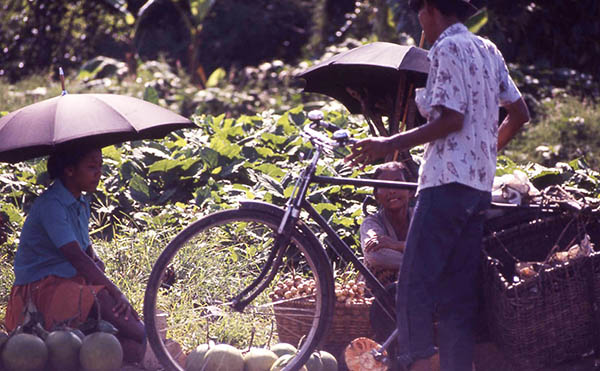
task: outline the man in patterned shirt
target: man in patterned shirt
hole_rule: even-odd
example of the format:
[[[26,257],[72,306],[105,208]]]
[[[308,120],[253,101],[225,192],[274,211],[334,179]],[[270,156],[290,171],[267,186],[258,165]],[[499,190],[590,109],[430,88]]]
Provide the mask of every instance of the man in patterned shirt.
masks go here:
[[[425,144],[424,160],[419,169],[418,198],[407,239],[404,259],[398,282],[396,301],[399,335],[398,344],[399,363],[409,370],[430,370],[429,359],[435,352],[432,317],[435,308],[439,317],[438,345],[442,370],[468,371],[472,369],[474,339],[473,330],[477,306],[476,286],[485,208],[489,207],[497,153],[529,119],[528,109],[510,76],[502,55],[492,42],[472,34],[462,22],[477,10],[466,0],[409,0],[410,7],[416,11],[427,41],[432,46],[428,54],[430,66],[426,87],[417,92],[416,101],[420,111],[427,119],[427,124],[389,137],[375,137],[356,142],[347,160],[354,164],[365,164],[383,158],[391,152]],[[504,107],[507,115],[499,127],[499,106]]]

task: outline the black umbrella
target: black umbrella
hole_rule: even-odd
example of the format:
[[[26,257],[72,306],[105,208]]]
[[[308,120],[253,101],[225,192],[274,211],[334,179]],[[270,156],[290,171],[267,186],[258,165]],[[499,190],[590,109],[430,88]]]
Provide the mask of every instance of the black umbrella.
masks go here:
[[[35,103],[12,112],[0,119],[0,161],[13,163],[47,155],[60,148],[88,146],[101,147],[126,141],[140,139],[160,138],[174,130],[196,126],[190,120],[184,117],[152,103],[128,96],[109,94],[66,94]]]
[[[347,87],[367,96],[371,104],[384,104],[388,100],[394,101],[398,91],[399,84],[408,86],[408,81],[415,87],[424,86],[429,68],[429,62],[427,58],[427,51],[419,47],[402,45],[385,42],[373,42],[336,55],[311,67],[296,76],[307,81],[303,91],[319,93],[332,97],[344,104],[351,113],[364,113],[360,101],[349,93]]]

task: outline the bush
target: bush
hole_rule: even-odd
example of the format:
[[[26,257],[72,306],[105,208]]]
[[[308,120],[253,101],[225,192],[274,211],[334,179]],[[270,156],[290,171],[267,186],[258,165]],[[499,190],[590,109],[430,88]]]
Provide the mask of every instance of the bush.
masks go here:
[[[126,18],[102,1],[87,1],[83,0],[65,1],[39,0],[41,1],[14,0],[3,2],[0,14],[0,44],[5,49],[0,52],[0,76],[6,76],[13,82],[34,73],[51,69],[56,71],[58,66],[68,67],[79,66],[82,62],[95,55],[102,54],[111,56],[122,57],[127,49]]]

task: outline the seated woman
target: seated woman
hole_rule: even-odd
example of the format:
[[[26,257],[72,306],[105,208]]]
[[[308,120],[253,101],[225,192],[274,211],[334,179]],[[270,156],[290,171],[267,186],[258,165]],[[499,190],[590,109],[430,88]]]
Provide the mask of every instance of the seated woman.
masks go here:
[[[76,327],[87,320],[90,315],[97,315],[98,309],[102,319],[111,323],[118,329],[118,336],[123,348],[125,362],[140,362],[145,352],[145,332],[144,325],[126,297],[104,273],[104,264],[95,253],[90,242],[89,231],[90,205],[81,192],[94,192],[100,180],[102,164],[102,154],[100,149],[84,149],[53,154],[48,161],[48,172],[53,182],[33,203],[23,227],[14,262],[15,279],[8,303],[5,321],[6,328],[11,331],[23,322],[25,309],[32,304],[43,317],[44,327],[49,330],[58,325],[65,324],[71,327]]]
[[[363,252],[365,264],[381,282],[385,286],[397,280],[399,270],[404,255],[405,241],[410,221],[410,214],[409,201],[412,196],[413,192],[408,190],[387,188],[374,188],[374,195],[379,207],[378,212],[365,218],[361,225],[360,230],[361,247]],[[406,181],[407,173],[406,167],[401,162],[388,162],[379,166],[374,173],[374,178],[379,180],[400,181]]]

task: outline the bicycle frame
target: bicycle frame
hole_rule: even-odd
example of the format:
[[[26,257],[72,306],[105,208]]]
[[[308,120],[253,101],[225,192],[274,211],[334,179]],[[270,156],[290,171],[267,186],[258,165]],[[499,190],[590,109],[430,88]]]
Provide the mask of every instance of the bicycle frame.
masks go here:
[[[311,204],[306,197],[310,184],[330,184],[381,187],[388,188],[409,189],[413,190],[417,188],[417,183],[379,180],[372,180],[351,178],[319,176],[315,175],[317,162],[323,150],[319,145],[315,150],[310,164],[301,174],[286,205],[286,211],[277,233],[285,236],[285,231],[299,219],[300,211],[304,210],[328,237],[330,248],[342,259],[351,263],[363,276],[374,297],[391,321],[395,321],[395,301],[388,293],[385,288],[369,269],[362,263],[348,244],[343,241],[319,212]]]

